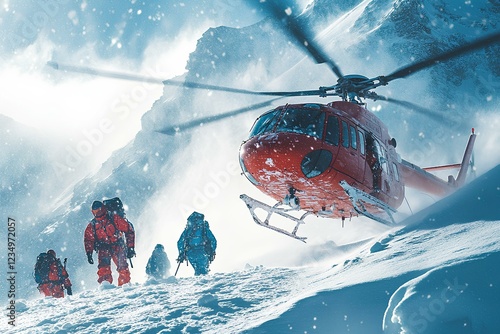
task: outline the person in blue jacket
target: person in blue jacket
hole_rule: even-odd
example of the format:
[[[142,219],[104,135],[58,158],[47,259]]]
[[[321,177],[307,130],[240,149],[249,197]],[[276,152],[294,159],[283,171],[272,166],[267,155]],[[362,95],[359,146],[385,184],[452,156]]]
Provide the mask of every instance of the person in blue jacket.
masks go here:
[[[167,277],[170,275],[170,271],[171,265],[166,253],[162,244],[157,244],[153,251],[151,256],[148,261],[146,268],[146,273],[149,277],[153,277],[156,279],[162,279]]]
[[[208,222],[204,220],[204,215],[194,211],[188,218],[186,226],[177,243],[179,254],[177,261],[181,263],[186,260],[193,266],[196,276],[208,274],[210,263],[215,259],[216,251],[217,241],[210,229]]]

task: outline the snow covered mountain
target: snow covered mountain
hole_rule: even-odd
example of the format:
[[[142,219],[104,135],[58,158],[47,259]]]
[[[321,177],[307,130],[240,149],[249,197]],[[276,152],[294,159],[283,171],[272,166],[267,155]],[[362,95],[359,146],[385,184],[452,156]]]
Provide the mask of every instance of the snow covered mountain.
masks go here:
[[[82,331],[85,324],[97,331],[166,331],[260,332],[279,332],[288,325],[302,332],[322,328],[368,332],[381,332],[382,320],[390,333],[404,326],[420,333],[423,326],[437,333],[442,321],[431,321],[437,314],[413,315],[421,304],[412,291],[426,297],[436,285],[427,283],[457,277],[480,282],[466,274],[443,278],[449,265],[461,273],[475,266],[488,270],[497,250],[494,227],[500,215],[494,202],[498,202],[498,168],[488,175],[492,184],[475,183],[490,190],[483,196],[479,189],[467,193],[486,205],[475,210],[470,200],[439,212],[450,219],[416,216],[419,228],[389,231],[381,225],[358,218],[342,229],[339,222],[312,219],[304,229],[310,240],[306,246],[256,226],[238,196],[243,193],[268,201],[239,174],[238,148],[260,110],[170,136],[156,132],[172,125],[246,106],[266,99],[164,86],[161,96],[142,117],[142,128],[132,142],[112,154],[99,169],[83,179],[70,181],[71,187],[58,187],[58,180],[52,178],[53,162],[41,136],[11,129],[19,127],[9,120],[2,122],[2,143],[8,143],[2,170],[2,215],[15,217],[18,222],[18,257],[19,329],[29,332],[38,326],[49,331]],[[495,30],[500,14],[496,2],[382,1],[349,1],[337,6],[318,0],[310,4],[302,14],[318,34],[318,41],[346,73],[357,73],[372,76],[387,74],[401,66]],[[392,135],[398,139],[398,149],[404,158],[421,165],[459,162],[470,127],[477,126],[479,134],[475,159],[479,175],[499,164],[498,134],[499,45],[494,46],[395,83],[379,93],[409,101],[453,115],[453,124],[438,124],[408,110],[376,101],[367,105],[387,124]],[[323,65],[315,65],[269,18],[251,25],[230,21],[233,3],[217,0],[218,13],[229,11],[219,20],[201,36],[180,79],[255,90],[315,89],[321,85],[330,85],[336,80]],[[90,207],[92,200],[120,196],[127,206],[127,215],[137,228],[138,242],[131,287],[97,289],[94,266],[88,266],[83,249],[82,232],[91,216]],[[181,269],[180,278],[145,286],[144,266],[156,242],[164,244],[170,259],[177,257],[175,245],[189,213],[194,209],[204,212],[220,244],[210,278],[193,279],[189,270]],[[111,16],[102,30],[92,29],[86,37],[75,30],[74,45],[95,38],[100,57],[121,57],[132,49],[139,53],[146,40],[134,37],[135,26],[151,44],[159,33],[148,34],[147,22],[125,10]],[[37,253],[53,247],[61,257],[68,257],[68,269],[75,284],[75,296],[64,301],[40,300],[31,273]],[[448,309],[429,296],[427,305],[444,317],[453,312],[447,327],[479,322],[479,313],[461,313],[458,302]],[[95,316],[106,311],[103,301],[117,295],[107,310],[114,313],[125,301],[142,310],[140,320],[118,324],[113,315]],[[184,11],[180,2],[170,14],[178,14],[179,22],[208,12],[209,1]],[[158,298],[165,303],[157,305],[171,311],[160,318],[149,305]],[[125,21],[119,48],[109,32]],[[324,298],[341,298],[344,308],[332,309]],[[419,210],[419,202],[434,202],[421,196],[407,200]],[[485,314],[496,307],[470,302]],[[52,27],[51,43],[61,38],[62,31]],[[374,305],[363,317],[358,310],[366,303]],[[179,23],[171,34],[191,29]],[[151,6],[148,15],[162,12],[164,8]],[[272,103],[293,103],[303,99],[291,98]],[[355,244],[347,255],[340,246]],[[5,284],[1,283],[1,300],[6,299]],[[485,328],[498,328],[495,323],[485,321]],[[77,313],[82,322],[75,322],[70,315]],[[465,243],[464,250],[455,248],[458,241]],[[358,247],[357,241],[369,239],[368,243]],[[55,311],[49,318],[43,308]],[[111,12],[98,6],[100,13]],[[16,137],[27,144],[16,144]],[[452,212],[461,208],[461,216]],[[37,12],[26,12],[26,18]],[[234,289],[241,284],[247,289]],[[7,180],[21,187],[12,187]],[[0,246],[6,248],[4,237]]]
[[[8,213],[18,216],[23,213],[44,211],[39,199],[41,197],[48,196],[51,192],[54,180],[47,179],[46,176],[51,174],[52,164],[51,158],[46,156],[46,147],[51,144],[50,139],[41,142],[42,138],[36,134],[36,130],[20,125],[10,118],[0,114],[0,130],[3,143],[1,152],[0,167],[3,173],[1,180],[0,193],[2,200],[0,204],[0,211],[4,216]],[[34,139],[34,135],[39,138]]]
[[[17,301],[17,327],[13,329],[1,323],[2,333],[85,333],[108,332],[134,333],[399,333],[496,333],[500,328],[497,312],[500,298],[500,288],[498,264],[500,257],[500,227],[498,203],[500,199],[500,165],[456,193],[401,223],[406,227],[397,227],[359,245],[345,253],[339,251],[333,256],[304,266],[291,268],[271,268],[252,263],[232,272],[214,273],[205,277],[169,278],[163,280],[123,286],[104,285],[97,289],[84,291],[61,300],[46,298]],[[183,267],[181,271],[191,270]]]

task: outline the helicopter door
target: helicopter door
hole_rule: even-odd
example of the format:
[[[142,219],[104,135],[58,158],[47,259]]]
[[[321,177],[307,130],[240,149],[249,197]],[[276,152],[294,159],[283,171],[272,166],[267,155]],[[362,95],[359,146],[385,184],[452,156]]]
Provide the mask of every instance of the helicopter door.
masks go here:
[[[390,187],[389,185],[390,181],[388,163],[388,159],[386,150],[381,145],[377,139],[376,143],[378,147],[378,149],[380,153],[380,158],[379,158],[382,171],[381,174],[380,186],[381,191],[385,193],[389,193],[390,191]]]
[[[366,162],[368,167],[371,171],[372,179],[371,178],[373,191],[376,192],[382,191],[383,179],[384,175],[383,170],[383,162],[385,161],[385,157],[382,156],[382,150],[380,145],[378,141],[374,137],[372,133],[366,133]]]

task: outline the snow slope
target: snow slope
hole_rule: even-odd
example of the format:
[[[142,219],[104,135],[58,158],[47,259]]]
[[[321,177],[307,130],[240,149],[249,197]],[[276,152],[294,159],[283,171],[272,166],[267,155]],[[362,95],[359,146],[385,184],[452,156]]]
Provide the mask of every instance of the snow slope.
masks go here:
[[[64,299],[43,298],[17,301],[17,326],[14,330],[1,323],[3,333],[228,333],[497,333],[500,329],[497,313],[500,303],[500,285],[498,265],[500,258],[500,210],[496,204],[500,199],[500,165],[467,186],[404,222],[405,227],[398,227],[359,246],[348,253],[306,266],[293,268],[273,268],[249,264],[240,270],[228,273],[213,273],[205,277],[169,278],[162,281],[148,281],[143,284],[133,283],[122,287],[103,285],[98,289],[81,292]],[[192,269],[180,267],[181,272]]]

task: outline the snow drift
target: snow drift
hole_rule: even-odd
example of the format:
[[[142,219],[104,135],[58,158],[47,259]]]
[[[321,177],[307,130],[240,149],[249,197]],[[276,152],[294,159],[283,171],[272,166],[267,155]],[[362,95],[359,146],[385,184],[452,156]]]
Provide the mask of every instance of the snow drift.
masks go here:
[[[347,253],[340,253],[317,265],[292,268],[272,268],[249,264],[239,270],[228,273],[214,273],[205,277],[169,278],[159,281],[148,281],[143,284],[134,283],[121,287],[106,284],[95,290],[88,290],[63,299],[42,298],[17,301],[18,318],[15,330],[1,323],[3,333],[61,333],[72,332],[85,333],[108,332],[133,333],[284,333],[292,332],[341,333],[493,333],[500,330],[500,324],[496,315],[500,293],[498,262],[500,255],[500,211],[495,205],[500,199],[500,165],[467,186],[408,220],[408,226],[396,228],[353,249]],[[462,219],[463,207],[471,211],[469,219]],[[483,210],[486,204],[491,210]]]

